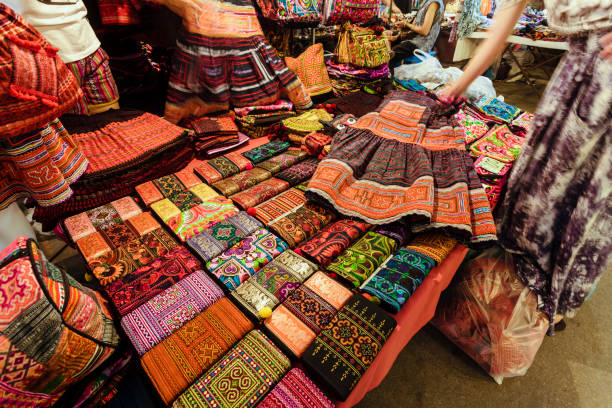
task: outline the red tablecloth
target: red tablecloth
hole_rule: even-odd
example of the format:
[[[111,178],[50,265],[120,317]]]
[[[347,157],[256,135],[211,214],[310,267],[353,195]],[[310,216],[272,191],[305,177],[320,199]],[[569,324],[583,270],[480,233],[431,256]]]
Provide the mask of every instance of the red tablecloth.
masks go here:
[[[337,408],[345,408],[352,407],[360,402],[367,392],[379,386],[388,373],[399,354],[413,336],[433,318],[442,291],[447,288],[468,251],[464,246],[458,245],[441,265],[433,269],[427,277],[395,317],[397,322],[397,327],[383,347],[381,351],[346,401],[337,403]]]

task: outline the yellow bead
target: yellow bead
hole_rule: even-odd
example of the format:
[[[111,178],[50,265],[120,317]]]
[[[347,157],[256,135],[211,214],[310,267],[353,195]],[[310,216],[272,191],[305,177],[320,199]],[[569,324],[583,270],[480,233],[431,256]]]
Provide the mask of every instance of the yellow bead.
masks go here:
[[[259,309],[259,317],[263,319],[267,319],[267,318],[271,317],[272,313],[272,309],[270,307],[266,306],[267,307],[263,307],[260,311]]]

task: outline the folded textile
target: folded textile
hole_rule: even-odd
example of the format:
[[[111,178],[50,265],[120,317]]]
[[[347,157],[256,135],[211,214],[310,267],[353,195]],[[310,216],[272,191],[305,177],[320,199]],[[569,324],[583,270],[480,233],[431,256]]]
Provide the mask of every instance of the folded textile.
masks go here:
[[[226,298],[221,298],[178,330],[148,352],[141,359],[143,367],[165,403],[169,404],[174,400],[219,359],[248,332],[253,329],[252,323]]]
[[[275,135],[281,128],[281,121],[295,116],[296,112],[280,111],[278,112],[273,112],[258,114],[252,114],[245,116],[240,116],[236,118],[240,131],[252,138],[258,138]]]
[[[217,135],[232,134],[236,135],[238,132],[238,128],[233,119],[232,115],[226,113],[215,117],[201,117],[190,121],[189,126],[195,133],[197,138],[198,137],[209,135]]]
[[[315,204],[307,202],[300,207],[269,224],[269,228],[286,241],[292,249],[300,243],[310,238],[322,230],[328,224],[335,219],[335,214],[326,209]]]
[[[304,191],[296,188],[291,188],[254,207],[256,218],[266,225],[268,225],[275,220],[296,209],[306,202]]]
[[[265,229],[262,228],[255,231],[240,242],[229,248],[220,255],[207,262],[207,269],[215,276],[231,291],[238,287],[252,275],[257,271],[263,267],[288,248],[286,243]]]
[[[121,319],[121,325],[138,353],[142,355],[165,339],[218,300],[224,297],[223,291],[218,287],[204,271],[196,271],[171,287],[165,290]]]
[[[205,262],[209,261],[222,253],[229,248],[237,244],[243,239],[264,226],[245,212],[239,212],[239,213],[226,219],[218,223],[204,231],[186,240],[187,245]]]
[[[224,153],[225,152],[231,151],[249,142],[249,137],[244,134],[239,132],[236,140],[228,141],[218,146],[205,150],[204,153],[207,157],[214,157]]]
[[[254,207],[288,189],[290,186],[288,182],[275,178],[270,178],[254,186],[229,197],[236,205],[245,210]]]
[[[397,242],[393,239],[377,233],[370,231],[342,253],[339,257],[327,266],[327,270],[335,273],[350,281],[355,287],[359,287],[397,248]]]
[[[225,407],[229,408],[254,407],[274,385],[290,369],[290,361],[260,330],[253,330],[246,335],[224,358],[216,363],[204,376],[199,379],[178,398],[173,405],[174,408],[210,407]]]
[[[365,372],[372,363],[395,328],[396,321],[373,303],[358,295],[353,295],[333,318],[329,328],[324,329],[315,339],[302,356],[302,362],[306,368],[324,382],[339,400],[346,400]]]
[[[496,98],[486,97],[481,97],[475,104],[476,108],[486,115],[502,121],[508,124],[520,114],[520,108],[508,104]]]
[[[300,368],[294,368],[277,384],[258,406],[260,408],[332,408],[335,406],[315,384],[310,379]]]
[[[346,249],[365,234],[365,233],[373,227],[368,224],[353,220],[347,219],[343,219],[329,225],[309,240],[305,241],[297,247],[296,251],[306,257],[312,260],[322,267],[326,266],[340,255]]]
[[[201,183],[201,181],[191,172],[185,171],[181,171],[176,173],[155,179],[139,185],[134,188],[145,205],[148,206],[153,203],[172,196],[173,194],[184,191]]]
[[[394,239],[397,243],[398,247],[404,246],[411,236],[411,232],[408,227],[399,222],[377,226],[374,232],[381,234]]]
[[[317,270],[317,266],[308,261],[290,250],[286,250],[260,270],[256,272],[247,280],[231,293],[232,298],[236,301],[255,318],[259,318],[259,313],[264,307],[268,307],[272,309],[285,300],[296,288],[300,287],[301,283],[313,273]]]
[[[238,213],[238,209],[233,205],[231,201],[224,197],[219,196],[210,199],[188,210],[167,218],[166,223],[171,230],[183,241],[194,236],[216,224]]]
[[[300,142],[302,150],[304,150],[308,155],[317,157],[321,156],[324,150],[324,147],[330,144],[332,140],[331,136],[321,133],[316,132],[312,132],[304,137]]]
[[[456,240],[440,232],[432,231],[428,231],[416,235],[409,243],[406,248],[427,256],[435,261],[437,265],[441,264],[455,247],[457,243]]]
[[[123,317],[169,287],[177,283],[195,271],[203,269],[203,265],[185,248],[180,246],[173,249],[154,261],[150,264],[122,277],[107,285],[104,289],[109,295],[118,312]]]
[[[257,147],[241,154],[247,159],[250,160],[253,164],[257,164],[285,151],[290,147],[290,143],[278,140],[275,140],[265,144]]]
[[[493,127],[486,135],[474,143],[470,149],[472,153],[477,156],[486,156],[497,160],[506,163],[514,162],[518,158],[526,139],[515,135],[511,131],[506,125],[499,125]]]
[[[282,121],[283,125],[287,128],[289,132],[306,135],[312,132],[323,130],[323,125],[320,121],[331,121],[332,117],[325,109],[313,109],[293,118],[286,119]]]
[[[253,168],[253,166],[251,162],[240,154],[234,152],[211,159],[201,164],[194,169],[194,172],[206,181],[209,185],[213,185],[214,183],[223,179],[239,173],[239,172]]]
[[[245,190],[254,186],[272,177],[272,173],[262,168],[257,167],[242,172],[220,181],[213,184],[213,187],[222,194],[227,197]]]
[[[284,170],[274,176],[279,179],[288,182],[292,186],[299,184],[311,178],[316,170],[320,160],[309,158]]]
[[[273,174],[275,174],[288,168],[305,159],[307,156],[305,152],[297,149],[290,149],[285,152],[278,155],[262,162],[256,165],[256,167],[264,169],[268,171]]]

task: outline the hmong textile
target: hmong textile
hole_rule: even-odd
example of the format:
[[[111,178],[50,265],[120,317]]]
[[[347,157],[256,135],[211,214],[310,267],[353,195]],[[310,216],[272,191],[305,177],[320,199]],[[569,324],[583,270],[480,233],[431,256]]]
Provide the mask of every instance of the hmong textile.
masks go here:
[[[306,202],[305,196],[303,191],[296,188],[291,188],[264,202],[254,207],[256,218],[266,225],[268,225],[277,219],[294,210]]]
[[[355,294],[332,319],[331,327],[322,331],[304,353],[302,357],[303,364],[315,373],[323,382],[327,384],[339,400],[345,400],[376,357],[396,326],[396,321],[373,303]]]
[[[308,326],[309,329],[318,334],[324,329],[329,328],[333,317],[337,313],[337,309],[330,305],[327,301],[306,285],[302,285],[292,293],[289,296],[285,302],[283,302],[283,306],[293,313],[301,321]]]
[[[347,219],[343,219],[329,225],[309,240],[305,241],[297,247],[296,251],[306,257],[312,260],[322,267],[326,267],[331,262],[346,249],[369,230],[371,226],[365,223]]]
[[[246,335],[223,359],[218,362],[202,377],[177,399],[172,407],[177,408],[210,407],[245,408],[255,407],[264,396],[282,377],[290,367],[290,360],[259,330],[253,330]]]
[[[183,241],[194,236],[216,224],[238,213],[238,209],[232,205],[231,201],[224,197],[219,196],[206,201],[178,215],[171,216],[166,222],[169,228]]]
[[[218,256],[207,262],[207,269],[223,283],[230,291],[235,289],[239,286],[257,271],[263,267],[288,248],[286,243],[265,229],[258,229],[240,242],[231,247]]]
[[[351,282],[355,287],[359,287],[387,258],[397,250],[397,243],[394,239],[372,232],[368,232],[354,244],[343,252],[337,259],[327,266],[327,270],[335,273]]]
[[[463,130],[464,134],[465,144],[470,144],[484,136],[489,130],[489,129],[485,122],[481,120],[475,118],[464,112],[460,112],[456,114],[457,121],[459,125]]]
[[[235,290],[230,295],[249,312],[253,317],[258,318],[260,310],[267,306],[272,309],[285,300],[296,288],[300,287],[301,283],[313,273],[317,270],[317,266],[306,260],[291,250],[285,251],[264,267],[255,273]]]
[[[476,142],[471,147],[471,152],[477,156],[484,156],[492,158],[505,163],[514,162],[519,155],[525,142],[525,138],[514,135],[506,125],[502,125],[493,127],[488,134]]]
[[[311,46],[296,58],[286,57],[285,61],[288,68],[294,72],[302,82],[310,96],[315,96],[324,94],[332,91],[332,87],[330,79],[328,75],[323,56],[324,52],[323,48],[323,44],[319,43]]]
[[[305,136],[301,142],[301,146],[302,150],[306,151],[308,155],[313,156],[320,158],[326,156],[325,149],[331,142],[333,138],[330,136],[322,133],[314,132]]]
[[[311,158],[309,158],[279,173],[274,177],[288,182],[292,186],[299,184],[311,178],[315,172],[319,163],[319,160]]]
[[[229,151],[231,151],[243,145],[248,144],[249,140],[249,137],[243,133],[239,132],[235,141],[224,143],[221,145],[211,148],[207,149],[204,153],[209,157],[214,157]]]
[[[293,109],[293,105],[291,102],[283,100],[279,100],[269,105],[253,106],[235,108],[234,111],[238,116],[245,116],[252,113],[261,113],[271,111],[278,111],[282,110],[286,111],[290,111]]]
[[[0,134],[5,138],[21,135],[43,128],[68,110],[81,97],[82,93],[76,80],[57,54],[57,50],[36,30],[19,15],[4,4],[0,4],[0,47],[1,53],[0,66]]]
[[[32,197],[40,206],[51,206],[67,200],[73,193],[70,184],[76,182],[85,171],[88,165],[88,160],[74,143],[60,121],[56,119],[41,129],[29,132],[16,136],[7,136],[0,138],[0,211],[20,198],[25,197]]]
[[[249,160],[254,164],[260,163],[277,155],[286,151],[290,147],[290,143],[284,141],[278,140],[273,140],[273,141],[255,148],[241,154]]]
[[[166,289],[177,283],[195,271],[203,269],[203,265],[184,247],[177,247],[146,266],[139,268],[135,271],[111,283],[104,288],[109,295],[121,317],[126,315]]]
[[[418,234],[414,237],[406,247],[416,252],[418,252],[431,258],[439,265],[444,261],[456,245],[456,240],[447,236],[439,232],[431,231]]]
[[[281,346],[283,350],[287,350],[289,354],[299,358],[317,336],[312,330],[282,304],[281,303],[273,312],[271,317],[265,320],[265,327],[277,341]]]
[[[289,213],[275,221],[269,224],[269,228],[286,241],[292,249],[304,241],[309,239],[322,230],[328,224],[335,219],[335,215],[328,210],[315,204],[307,202],[296,210]]]
[[[141,0],[98,0],[98,6],[102,24],[107,25],[124,25],[139,24],[141,21],[138,11],[141,6]]]
[[[523,113],[513,120],[511,124],[514,127],[518,127],[523,128],[525,132],[529,131],[534,120],[535,116],[534,114],[527,112],[523,112]]]
[[[314,0],[306,2],[291,0],[256,0],[264,17],[282,23],[280,24],[290,23],[303,25],[304,24],[313,24],[317,25],[320,21],[322,16],[321,12],[323,0]]]
[[[335,406],[315,384],[310,379],[300,368],[294,368],[279,382],[258,406],[260,408],[332,408]]]
[[[248,189],[233,195],[229,197],[236,205],[245,210],[256,206],[288,189],[291,186],[286,181],[275,178],[270,178]]]
[[[64,220],[64,225],[72,241],[76,242],[88,235],[106,229],[111,226],[118,224],[141,213],[142,212],[140,208],[131,197],[126,197],[113,201],[106,205],[69,217]]]
[[[136,191],[143,202],[147,207],[153,203],[172,196],[174,194],[180,193],[202,183],[192,172],[182,171],[159,178],[136,186]]]
[[[176,123],[190,115],[201,116],[210,112],[227,110],[231,107],[239,107],[270,104],[282,97],[288,97],[297,109],[307,109],[312,103],[307,93],[297,76],[287,68],[264,36],[257,19],[255,10],[251,2],[242,1],[232,2],[216,2],[206,2],[190,3],[189,11],[177,10],[183,18],[183,28],[179,33],[169,82],[168,97],[164,116]],[[170,7],[176,9],[176,5],[170,2]]]
[[[240,212],[234,215],[187,240],[186,243],[203,261],[207,262],[219,255],[229,248],[239,243],[243,239],[264,226],[245,212]]]
[[[213,134],[238,134],[238,128],[230,114],[224,114],[214,117],[202,117],[192,120],[189,126],[193,129],[197,136],[201,136]]]
[[[242,171],[252,169],[253,167],[252,163],[240,154],[236,153],[228,153],[205,162],[194,169],[195,173],[202,177],[210,186],[223,179],[237,174]]]
[[[227,197],[252,187],[272,177],[272,173],[262,168],[252,168],[254,169],[247,170],[220,181],[213,184],[213,187],[222,194]]]
[[[487,156],[481,156],[474,161],[474,166],[478,175],[482,178],[491,179],[498,179],[504,176],[509,172],[512,167],[513,163],[505,163]]]
[[[409,239],[412,235],[408,227],[398,222],[393,223],[385,225],[378,226],[374,231],[375,232],[393,239],[397,242],[398,247],[404,246]]]
[[[245,116],[238,116],[236,120],[241,131],[243,132],[251,138],[274,137],[281,131],[282,127],[280,122],[285,119],[296,116],[295,112],[280,111],[278,112],[273,112],[257,114],[252,114]]]
[[[304,113],[299,116],[283,120],[282,123],[290,132],[305,135],[309,134],[309,133],[322,130],[325,126],[320,122],[329,122],[334,118],[324,109],[313,109]]]
[[[380,8],[381,0],[331,0],[325,2],[324,9],[324,18],[325,24],[335,24],[347,21],[354,23],[359,23],[366,22],[377,16]]]
[[[476,108],[486,115],[506,123],[510,123],[514,119],[520,114],[520,109],[514,106],[508,104],[496,98],[483,97],[475,103]]]
[[[612,259],[612,203],[610,192],[612,181],[612,138],[612,93],[609,85],[612,80],[612,65],[600,57],[601,46],[599,42],[603,32],[569,38],[570,48],[557,68],[541,100],[523,151],[515,163],[508,182],[508,187],[500,212],[499,229],[503,247],[512,253],[517,274],[538,297],[538,308],[547,314],[552,331],[555,313],[570,317],[575,315],[584,301],[593,290]]]
[[[173,400],[208,369],[248,332],[253,328],[252,323],[225,297],[216,302],[148,352],[142,358],[142,365],[155,387],[166,404],[170,404]]]
[[[434,228],[442,228],[465,242],[473,245],[482,244],[496,240],[495,229],[489,204],[464,144],[462,132],[456,125],[453,107],[442,108],[431,96],[410,91],[391,91],[376,112],[365,115],[353,125],[335,135],[329,154],[319,165],[308,186],[306,197],[332,206],[343,215],[356,218],[371,224],[388,224],[395,221],[405,221],[414,225],[413,232]]]
[[[116,104],[119,99],[119,92],[110,68],[109,61],[109,56],[100,46],[96,51],[81,60],[69,62],[66,64],[79,83],[83,92],[83,97],[77,101],[76,105],[71,108],[70,113],[85,115],[95,114]]]
[[[35,242],[25,237],[20,237],[0,252],[0,292],[2,296],[2,305],[0,313],[0,400],[3,407],[46,407],[56,400],[69,386],[90,374],[112,354],[119,345],[119,337],[113,325],[113,321],[105,300],[97,293],[88,288],[82,286],[71,277],[47,261]]]
[[[142,355],[165,339],[218,300],[224,297],[223,291],[211,280],[204,271],[197,271],[170,287],[127,315],[121,321],[122,327],[138,353]]]
[[[301,150],[295,149],[291,149],[287,151],[258,164],[257,163],[257,167],[267,170],[273,174],[280,172],[288,168],[305,159],[307,156],[305,152]]]
[[[410,249],[401,248],[395,256],[391,257],[361,286],[361,290],[380,299],[384,307],[388,308],[392,313],[397,313],[422,282],[436,264],[434,260],[423,254]]]
[[[495,209],[497,204],[498,203],[503,191],[507,184],[508,178],[507,176],[501,179],[494,184],[487,180],[483,180],[482,184],[484,189],[486,193],[492,209]]]
[[[331,278],[323,272],[316,272],[304,283],[307,287],[316,293],[325,300],[337,310],[341,309],[352,295],[351,291],[350,291],[338,282]]]

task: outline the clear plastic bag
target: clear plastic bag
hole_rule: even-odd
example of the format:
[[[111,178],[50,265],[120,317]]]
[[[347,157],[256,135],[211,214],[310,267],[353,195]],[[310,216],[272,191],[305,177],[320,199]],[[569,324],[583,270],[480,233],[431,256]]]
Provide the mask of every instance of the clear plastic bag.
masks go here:
[[[473,359],[500,385],[504,378],[525,375],[533,360],[543,340],[549,325],[546,316],[537,309],[537,298],[520,280],[515,273],[511,256],[498,248],[493,248],[479,254],[465,263],[448,290],[443,293],[432,323],[447,337]]]
[[[496,98],[496,93],[492,81],[488,78],[483,76],[479,76],[472,82],[466,91],[463,96],[467,98],[469,102],[474,103],[478,100],[483,97]],[[463,71],[456,67],[445,68],[443,73],[446,81],[446,83],[452,83],[458,80],[463,73]]]
[[[427,83],[435,83],[440,85],[445,83],[444,76],[444,70],[438,59],[420,50],[415,50],[414,55],[421,61],[414,64],[404,64],[394,69],[394,74],[397,79],[404,80],[413,79],[422,84]]]

